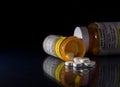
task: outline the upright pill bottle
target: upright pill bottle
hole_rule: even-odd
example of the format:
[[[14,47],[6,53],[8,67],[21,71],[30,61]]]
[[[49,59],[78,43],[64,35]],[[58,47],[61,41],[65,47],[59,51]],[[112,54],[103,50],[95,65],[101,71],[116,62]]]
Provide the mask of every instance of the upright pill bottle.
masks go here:
[[[87,26],[77,26],[74,31],[74,35],[72,36],[76,36],[83,40],[86,46],[86,52],[93,55],[105,55],[120,54],[120,22],[94,22],[92,23],[91,23]]]
[[[43,47],[44,51],[48,54],[59,58],[65,61],[73,61],[73,58],[76,57],[81,57],[81,58],[85,55],[86,49],[85,45],[82,39],[80,39],[75,36],[71,36],[67,37],[59,35],[49,35],[44,39],[43,43]]]

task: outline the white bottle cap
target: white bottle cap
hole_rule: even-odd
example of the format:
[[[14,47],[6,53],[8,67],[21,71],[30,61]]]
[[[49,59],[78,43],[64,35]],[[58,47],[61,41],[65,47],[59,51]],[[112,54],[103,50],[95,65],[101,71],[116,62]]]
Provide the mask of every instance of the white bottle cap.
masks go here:
[[[74,31],[73,37],[74,36],[75,36],[81,39],[83,39],[84,42],[86,46],[87,51],[89,47],[89,34],[87,28],[88,27],[82,27],[84,26],[80,27],[77,26]]]
[[[81,27],[76,27],[74,31],[74,36],[76,36],[81,39],[83,39],[82,32],[80,28]]]

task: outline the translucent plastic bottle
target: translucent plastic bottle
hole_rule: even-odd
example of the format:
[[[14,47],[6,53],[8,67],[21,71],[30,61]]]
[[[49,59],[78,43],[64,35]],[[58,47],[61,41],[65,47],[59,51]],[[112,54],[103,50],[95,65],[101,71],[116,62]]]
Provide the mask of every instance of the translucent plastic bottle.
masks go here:
[[[67,37],[58,35],[49,35],[44,39],[43,43],[43,47],[44,51],[48,54],[59,58],[65,61],[72,61],[74,57],[81,57],[81,58],[85,55],[86,49],[85,45],[82,39],[80,39],[75,36],[71,36]]]
[[[86,52],[93,55],[107,55],[116,54],[120,54],[120,22],[93,22],[95,23],[91,23],[87,26],[85,27],[81,26],[83,27],[76,27],[74,31],[74,35],[72,36],[76,36],[82,39],[83,39],[83,40],[85,43],[87,49]]]

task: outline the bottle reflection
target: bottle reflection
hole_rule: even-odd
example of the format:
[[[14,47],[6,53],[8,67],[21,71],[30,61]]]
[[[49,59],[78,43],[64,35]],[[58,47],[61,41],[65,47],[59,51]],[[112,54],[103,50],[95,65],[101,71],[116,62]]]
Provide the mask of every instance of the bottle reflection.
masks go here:
[[[95,73],[90,76],[90,82],[89,83],[90,87],[120,87],[120,60],[119,56],[113,57],[115,56],[111,57],[113,56],[109,57],[99,57],[94,59],[98,59],[96,61],[97,65],[95,71]]]
[[[62,84],[63,87],[80,87],[87,86],[89,82],[89,77],[93,72],[93,70],[86,68],[78,70],[71,67],[67,67],[64,65],[64,61],[61,60],[57,58],[52,56],[49,56],[44,60],[43,65],[43,69],[46,74],[52,78],[56,79],[55,80],[61,84]]]

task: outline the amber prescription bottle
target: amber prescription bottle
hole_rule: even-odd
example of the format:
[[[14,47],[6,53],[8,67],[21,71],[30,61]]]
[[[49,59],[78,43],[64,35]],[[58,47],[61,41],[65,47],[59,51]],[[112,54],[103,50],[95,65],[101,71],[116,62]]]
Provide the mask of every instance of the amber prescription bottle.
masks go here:
[[[48,54],[59,58],[65,61],[73,61],[73,58],[76,57],[83,57],[85,55],[86,49],[85,45],[82,39],[80,39],[75,36],[71,36],[67,37],[58,35],[49,35],[44,39],[43,43],[43,47],[44,51]]]
[[[82,39],[83,39],[83,40],[85,43],[86,47],[86,51],[91,54],[96,55],[107,55],[116,54],[120,54],[120,22],[95,22],[91,23],[87,26],[76,27],[74,31],[74,35],[72,36],[76,36]]]

